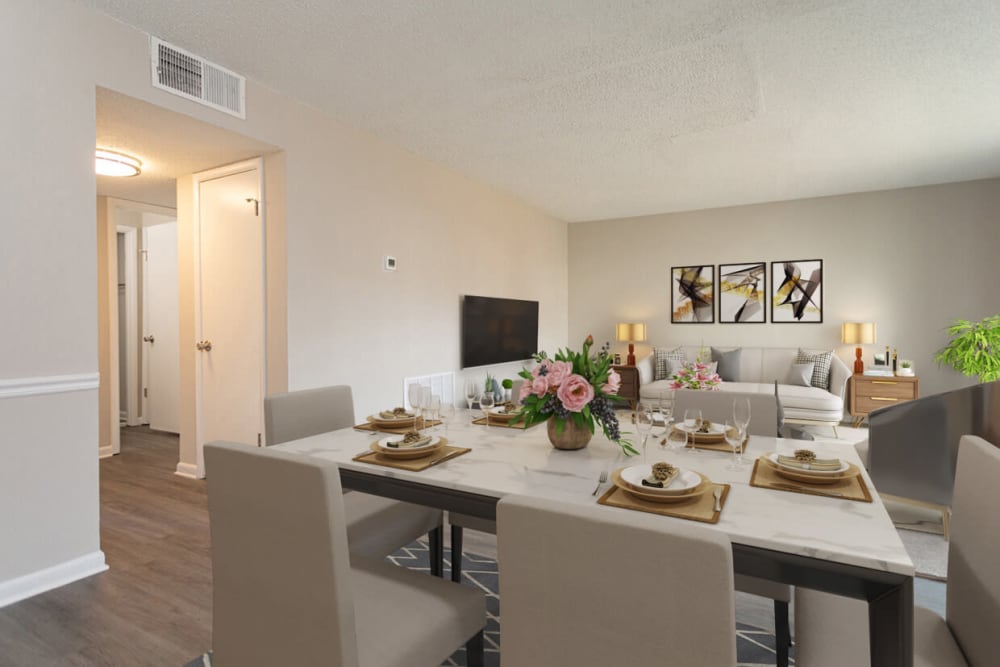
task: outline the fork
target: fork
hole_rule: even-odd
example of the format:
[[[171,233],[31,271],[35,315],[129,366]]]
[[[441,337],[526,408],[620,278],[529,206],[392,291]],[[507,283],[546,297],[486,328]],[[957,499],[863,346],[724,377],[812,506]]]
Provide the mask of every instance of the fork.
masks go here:
[[[602,485],[607,482],[608,478],[608,473],[606,470],[600,472],[598,484],[592,494],[592,496],[596,495]]]

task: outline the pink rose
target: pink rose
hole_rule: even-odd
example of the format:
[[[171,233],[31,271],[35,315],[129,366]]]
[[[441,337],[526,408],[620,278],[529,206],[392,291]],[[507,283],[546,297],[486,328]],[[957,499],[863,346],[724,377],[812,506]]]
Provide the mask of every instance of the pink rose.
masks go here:
[[[532,382],[530,391],[538,396],[542,396],[545,395],[549,388],[548,381],[545,376],[536,377]]]
[[[613,368],[609,373],[606,384],[602,388],[602,392],[609,394],[617,394],[621,385],[621,377]]]
[[[555,388],[561,385],[564,380],[572,373],[573,368],[571,362],[561,361],[555,361],[550,364],[547,378],[550,387]]]
[[[522,401],[529,396],[534,393],[533,388],[533,381],[525,380],[520,387],[518,399],[520,401]]]
[[[585,378],[577,374],[572,374],[562,382],[557,391],[557,395],[563,406],[571,412],[579,412],[594,398],[594,388]]]

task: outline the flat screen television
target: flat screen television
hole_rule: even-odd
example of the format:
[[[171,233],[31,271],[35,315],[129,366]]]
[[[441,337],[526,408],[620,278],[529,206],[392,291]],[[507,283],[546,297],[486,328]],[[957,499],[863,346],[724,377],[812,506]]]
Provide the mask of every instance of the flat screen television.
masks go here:
[[[539,302],[535,301],[465,295],[461,303],[461,368],[475,367],[529,359],[537,351]]]

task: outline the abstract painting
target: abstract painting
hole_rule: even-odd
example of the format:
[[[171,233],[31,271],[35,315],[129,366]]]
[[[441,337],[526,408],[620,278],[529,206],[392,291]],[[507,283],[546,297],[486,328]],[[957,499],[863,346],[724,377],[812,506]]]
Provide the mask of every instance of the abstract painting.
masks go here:
[[[766,262],[740,264],[719,264],[719,322],[724,323],[764,323],[766,319],[765,299],[766,295]]]
[[[803,322],[816,323],[822,322],[822,260],[795,260],[797,261],[771,262],[772,288],[771,323],[780,323],[784,322],[799,323]]]
[[[714,323],[714,264],[704,266],[672,267],[671,323]]]

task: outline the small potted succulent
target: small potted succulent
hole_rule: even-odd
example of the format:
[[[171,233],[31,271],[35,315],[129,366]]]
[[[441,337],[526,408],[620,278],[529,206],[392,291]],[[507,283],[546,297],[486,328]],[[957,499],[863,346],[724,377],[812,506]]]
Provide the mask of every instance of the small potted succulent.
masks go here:
[[[904,360],[899,361],[899,367],[897,370],[897,375],[904,376],[914,376],[913,362],[910,360]]]
[[[502,382],[502,386],[504,390],[504,395],[503,399],[506,403],[511,400],[511,391],[513,386],[513,382],[510,378],[505,378]]]

